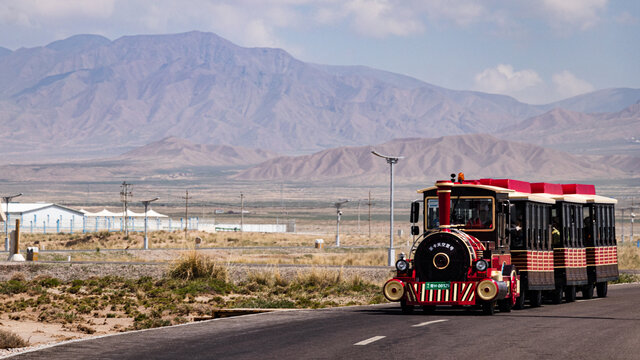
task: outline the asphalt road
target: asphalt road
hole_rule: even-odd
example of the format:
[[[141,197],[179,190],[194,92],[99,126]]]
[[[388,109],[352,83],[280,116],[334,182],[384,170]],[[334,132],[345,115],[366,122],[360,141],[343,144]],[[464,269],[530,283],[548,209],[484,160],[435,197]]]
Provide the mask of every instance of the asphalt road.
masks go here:
[[[457,309],[441,310],[430,316],[418,311],[412,315],[402,315],[397,304],[315,310],[282,311],[214,320],[187,325],[129,333],[70,343],[16,356],[16,359],[277,359],[410,359],[418,358],[449,359],[640,359],[640,284],[610,285],[608,297],[559,305],[546,304],[542,307],[485,316],[479,311]]]

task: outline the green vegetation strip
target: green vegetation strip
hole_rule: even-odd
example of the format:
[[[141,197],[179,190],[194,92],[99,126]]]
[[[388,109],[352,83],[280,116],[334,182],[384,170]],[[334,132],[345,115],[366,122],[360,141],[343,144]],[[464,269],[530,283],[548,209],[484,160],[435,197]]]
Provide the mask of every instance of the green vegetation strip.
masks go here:
[[[29,281],[19,274],[10,280],[0,283],[0,312],[8,315],[11,320],[29,320],[47,323],[60,323],[69,328],[90,334],[96,332],[91,326],[91,321],[102,321],[111,318],[123,318],[132,319],[131,326],[111,329],[118,331],[152,328],[241,313],[253,312],[249,309],[303,308],[319,308],[336,306],[380,303],[385,301],[381,294],[379,285],[367,281],[358,276],[345,276],[342,271],[308,270],[288,279],[282,277],[276,269],[249,273],[244,280],[234,283],[228,280],[227,269],[194,252],[177,262],[163,278],[141,277],[137,279],[127,279],[116,276],[97,277],[84,280],[62,281],[56,278],[39,276]]]

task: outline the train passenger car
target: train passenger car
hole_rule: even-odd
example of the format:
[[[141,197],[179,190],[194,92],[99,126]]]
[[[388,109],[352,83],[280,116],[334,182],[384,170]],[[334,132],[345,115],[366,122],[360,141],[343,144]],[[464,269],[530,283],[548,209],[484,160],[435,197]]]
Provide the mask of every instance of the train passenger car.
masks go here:
[[[403,312],[412,312],[416,305],[431,313],[440,305],[476,306],[493,315],[496,304],[501,311],[523,308],[526,298],[532,307],[540,306],[545,297],[556,303],[575,300],[576,291],[581,290],[584,298],[591,298],[595,286],[600,297],[606,296],[607,282],[618,277],[613,210],[616,200],[596,195],[593,185],[532,183],[508,179],[465,180],[460,173],[457,181],[438,181],[435,186],[418,191],[423,194],[423,200],[412,203],[411,210],[412,234],[418,235],[407,258],[403,254],[396,264],[397,275],[385,284],[383,291],[388,300],[400,302]],[[423,231],[417,225],[421,204],[423,204]]]

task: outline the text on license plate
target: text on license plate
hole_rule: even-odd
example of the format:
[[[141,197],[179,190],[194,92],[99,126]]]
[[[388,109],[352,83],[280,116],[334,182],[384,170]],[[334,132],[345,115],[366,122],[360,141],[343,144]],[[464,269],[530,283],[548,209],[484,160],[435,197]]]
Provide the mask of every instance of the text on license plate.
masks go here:
[[[425,289],[430,290],[449,290],[450,288],[450,282],[426,282],[425,284],[424,282]]]

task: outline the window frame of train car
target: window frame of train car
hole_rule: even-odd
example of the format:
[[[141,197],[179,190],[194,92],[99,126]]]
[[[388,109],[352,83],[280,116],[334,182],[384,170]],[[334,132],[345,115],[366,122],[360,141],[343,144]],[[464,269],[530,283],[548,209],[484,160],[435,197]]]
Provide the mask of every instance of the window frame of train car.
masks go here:
[[[567,272],[567,266],[558,266],[555,261],[559,252],[563,249],[586,249],[584,226],[584,205],[586,205],[586,201],[570,198],[565,196],[561,199],[557,199],[556,203],[552,209],[552,223],[554,217],[558,217],[559,221],[560,240],[560,244],[553,244],[554,258],[554,278],[556,285],[555,294],[560,300],[562,291],[564,291],[566,301],[569,302],[575,301],[577,291],[588,285],[589,281],[586,266],[584,270],[584,279],[574,279],[579,276],[580,270],[573,270],[575,266],[571,269],[572,275]]]
[[[522,242],[517,242],[512,238],[510,239],[512,251],[513,250],[552,251],[551,238],[551,226],[550,222],[551,204],[537,202],[529,200],[510,200],[510,217],[512,221],[510,229],[515,229],[515,225],[520,214],[523,213],[522,217],[521,228],[523,237]],[[509,235],[513,237],[515,231],[510,231]]]
[[[469,228],[465,226],[461,226],[462,224],[451,224],[454,225],[459,225],[460,229],[466,232],[470,231],[473,232],[479,231],[484,232],[490,232],[495,230],[496,226],[496,218],[495,214],[496,208],[495,199],[490,196],[455,196],[451,196],[451,211],[455,210],[455,204],[461,200],[471,200],[475,201],[488,200],[490,201],[489,205],[491,214],[491,223],[489,228]],[[429,210],[432,209],[439,209],[439,206],[432,206],[432,204],[438,205],[438,197],[425,197],[425,202],[427,203],[426,212],[427,217],[429,216]],[[426,218],[425,229],[430,230],[437,229],[439,226],[428,227],[431,218]],[[453,214],[450,214],[452,223],[454,218]],[[438,215],[438,210],[433,211]]]
[[[509,214],[499,215],[505,213],[508,208],[509,200],[507,192],[499,192],[494,189],[482,185],[468,184],[454,184],[452,188],[451,199],[451,208],[453,212],[453,205],[456,199],[491,199],[491,210],[492,227],[486,229],[482,228],[469,228],[462,226],[459,227],[461,230],[477,238],[482,242],[486,244],[488,250],[498,251],[503,253],[508,252],[510,245],[509,239],[507,231],[498,229],[498,226],[506,226],[509,222]],[[425,189],[418,191],[423,193],[424,208],[423,217],[423,228],[425,232],[436,229],[438,227],[428,227],[428,222],[429,200],[433,199],[437,201],[438,198],[435,187]],[[451,219],[452,226],[455,225]],[[437,205],[434,210],[439,208]]]
[[[585,234],[585,247],[589,248],[608,247],[617,245],[615,230],[615,203],[606,203],[594,201],[589,201],[583,207],[583,211],[588,211],[590,219],[590,232]],[[586,294],[587,299],[593,296],[593,286],[597,287],[599,297],[605,297],[607,293],[607,282],[618,278],[618,275],[603,276],[598,279],[598,266],[587,266],[587,270],[588,284],[583,287],[583,296]],[[587,238],[591,234],[591,239]]]
[[[514,228],[520,215],[522,216],[521,226],[522,238],[521,243],[512,238],[510,239],[511,247],[512,261],[517,257],[522,257],[521,253],[526,253],[532,251],[552,251],[551,230],[550,217],[552,205],[551,203],[529,199],[510,199],[509,211],[511,220],[510,227],[509,236],[512,237],[517,234],[511,229],[518,231]],[[542,302],[542,291],[555,290],[555,282],[552,275],[547,275],[544,270],[531,270],[526,268],[520,270],[520,277],[522,293],[529,292],[525,297],[530,298],[530,302],[532,307],[540,306]],[[521,309],[524,305],[522,300],[517,307]]]

